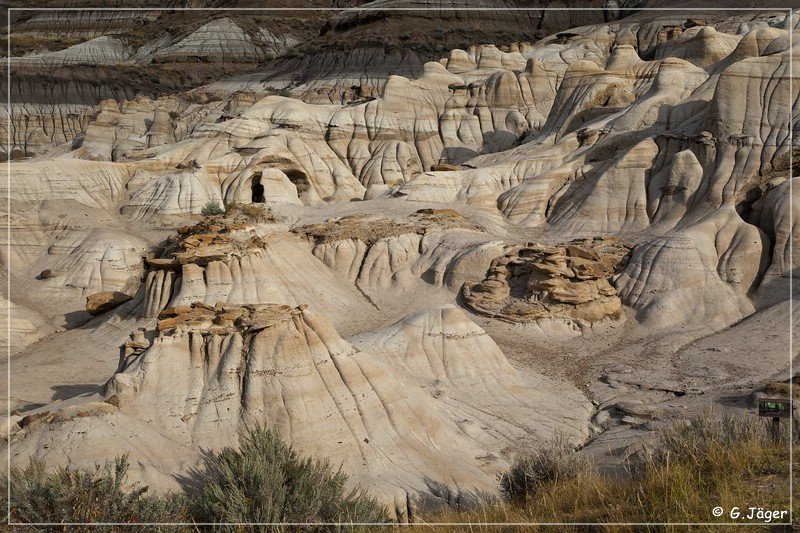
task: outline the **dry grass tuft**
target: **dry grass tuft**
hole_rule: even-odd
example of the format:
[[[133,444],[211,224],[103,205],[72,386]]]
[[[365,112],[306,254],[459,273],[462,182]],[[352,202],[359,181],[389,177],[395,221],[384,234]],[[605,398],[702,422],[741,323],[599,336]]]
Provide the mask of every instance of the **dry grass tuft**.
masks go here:
[[[764,388],[764,392],[771,396],[784,397],[788,398],[791,390],[793,398],[800,399],[800,387],[797,386],[791,387],[788,382],[774,381],[768,381]]]
[[[739,507],[745,517],[750,506],[779,510],[789,510],[789,440],[786,426],[779,443],[772,442],[766,422],[756,418],[726,417],[720,419],[705,417],[674,426],[663,435],[661,448],[631,471],[631,479],[612,479],[598,475],[586,462],[568,476],[555,476],[551,481],[539,484],[524,499],[490,506],[467,513],[453,511],[425,517],[428,523],[455,522],[472,525],[438,526],[435,531],[509,532],[516,531],[553,531],[553,526],[487,526],[480,523],[570,523],[575,525],[558,527],[558,531],[596,531],[598,526],[580,525],[590,523],[714,523],[737,522],[750,525],[736,527],[736,531],[763,531],[767,525],[743,519],[732,520],[728,514],[732,507]],[[602,531],[628,532],[651,531],[686,531],[686,526],[603,526]],[[722,531],[719,526],[694,526],[693,531]],[[711,510],[719,505],[726,511],[721,518],[714,517]]]

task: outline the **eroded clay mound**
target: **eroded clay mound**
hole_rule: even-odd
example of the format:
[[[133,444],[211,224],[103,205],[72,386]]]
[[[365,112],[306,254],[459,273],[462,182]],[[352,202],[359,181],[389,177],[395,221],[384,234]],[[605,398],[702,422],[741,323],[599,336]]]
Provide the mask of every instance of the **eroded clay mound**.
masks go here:
[[[524,246],[507,246],[505,254],[493,261],[484,280],[477,283],[465,283],[462,290],[463,299],[467,306],[478,313],[510,322],[524,323],[556,318],[579,322],[595,322],[607,317],[616,317],[621,309],[621,301],[610,281],[615,272],[627,262],[629,248],[615,237],[600,237],[592,239],[577,240],[563,246],[551,246],[529,243]]]
[[[118,372],[109,380],[101,401],[85,401],[70,405],[53,404],[17,423],[11,440],[16,461],[32,455],[50,464],[88,468],[128,451],[136,470],[133,476],[162,489],[171,487],[200,463],[204,453],[237,444],[238,434],[257,423],[278,428],[301,453],[330,459],[351,475],[353,481],[382,498],[403,521],[421,505],[466,503],[476,495],[496,492],[495,475],[509,464],[501,453],[532,437],[542,439],[559,430],[576,442],[586,437],[589,404],[577,389],[556,385],[540,375],[521,376],[487,334],[453,306],[418,313],[390,327],[359,338],[356,347],[340,337],[329,321],[304,306],[205,304],[199,302],[162,311],[156,330],[138,331],[126,345]],[[569,397],[570,411],[541,409]],[[413,360],[403,353],[421,354]]]
[[[287,97],[275,95],[258,72],[242,83],[228,79],[189,94],[139,98],[102,89],[92,98],[107,98],[90,115],[79,88],[61,87],[76,104],[47,110],[37,97],[11,108],[14,153],[47,155],[10,164],[11,180],[0,180],[0,201],[12,201],[9,267],[11,346],[38,341],[14,356],[15,405],[27,418],[10,441],[15,465],[35,456],[49,465],[88,468],[129,452],[141,479],[155,490],[170,488],[209,451],[236,444],[239,433],[257,423],[277,428],[300,452],[330,459],[352,475],[353,482],[383,498],[404,520],[419,498],[461,504],[472,494],[491,493],[514,448],[565,430],[576,444],[587,437],[591,405],[574,384],[590,392],[600,412],[594,423],[616,441],[615,423],[643,426],[700,390],[722,394],[735,379],[755,381],[777,357],[751,363],[753,350],[735,341],[759,325],[787,323],[768,310],[784,305],[800,246],[794,245],[790,123],[796,121],[799,84],[791,84],[790,18],[755,15],[709,25],[663,17],[578,28],[523,46],[475,45],[419,67],[419,77],[388,76],[392,68],[348,75],[349,67],[318,68]],[[236,52],[246,62],[263,43],[248,27],[222,24],[158,45],[175,62],[201,57],[214,61]],[[69,316],[88,294],[93,308],[122,303],[81,327],[38,338],[55,314]],[[678,346],[714,331],[735,349],[709,353],[704,344],[678,354]],[[543,326],[550,323],[587,333],[553,344]],[[57,395],[99,386],[114,374],[104,395],[57,401]],[[196,222],[210,200],[225,206],[226,213]],[[785,344],[776,334],[759,349],[783,354]],[[454,302],[487,317],[478,328]],[[620,333],[592,325],[620,321],[631,316]],[[68,54],[91,58],[94,48],[84,46]],[[622,359],[631,369],[613,370]]]
[[[466,280],[478,280],[499,251],[501,243],[484,229],[463,217],[459,212],[452,209],[422,209],[409,216],[390,218],[373,215],[348,216],[323,223],[297,227],[293,231],[305,236],[312,242],[312,254],[347,283],[351,283],[379,309],[392,308],[400,298],[417,298],[414,291],[424,291],[426,301],[432,301],[434,288],[446,289],[446,301],[450,301]],[[406,306],[403,315],[410,310]]]

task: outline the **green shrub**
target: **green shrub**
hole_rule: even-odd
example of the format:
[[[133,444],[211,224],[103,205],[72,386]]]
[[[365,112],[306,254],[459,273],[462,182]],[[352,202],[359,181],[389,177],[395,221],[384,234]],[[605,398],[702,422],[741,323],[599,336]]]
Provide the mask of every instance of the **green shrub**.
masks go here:
[[[589,469],[588,461],[574,453],[573,447],[569,444],[564,436],[559,434],[549,443],[545,447],[518,458],[509,470],[500,475],[500,485],[501,491],[511,502],[522,503],[544,486],[573,479]]]
[[[239,450],[227,448],[218,454],[215,462],[209,465],[209,478],[196,501],[195,515],[198,521],[218,523],[223,522],[253,522],[268,523],[291,522],[339,523],[388,521],[386,510],[364,492],[356,489],[346,491],[347,476],[340,471],[334,471],[328,462],[299,457],[276,433],[259,427],[251,431],[242,439]]]
[[[210,200],[202,207],[201,214],[205,216],[214,215],[219,215],[225,212],[223,208],[217,200]]]
[[[125,480],[129,464],[126,455],[115,460],[114,467],[107,465],[104,469],[91,473],[61,469],[49,474],[41,462],[32,461],[26,469],[11,469],[11,520],[22,523],[59,523],[63,522],[82,523],[103,522],[107,523],[176,522],[186,521],[184,498],[172,495],[161,497],[147,495],[148,488],[137,485],[126,487]]]

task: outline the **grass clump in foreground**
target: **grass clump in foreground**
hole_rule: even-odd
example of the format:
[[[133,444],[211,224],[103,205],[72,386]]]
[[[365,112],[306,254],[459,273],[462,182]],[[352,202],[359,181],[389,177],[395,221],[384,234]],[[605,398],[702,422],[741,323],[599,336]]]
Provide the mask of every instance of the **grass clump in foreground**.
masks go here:
[[[334,471],[329,462],[300,457],[274,432],[257,427],[245,436],[238,450],[228,448],[219,453],[211,469],[211,474],[200,494],[195,509],[199,522],[264,522],[268,523],[287,522],[345,523],[352,522],[387,522],[388,518],[386,511],[377,501],[358,489],[346,490],[347,476],[340,471]]]
[[[125,485],[128,466],[127,457],[117,459],[114,465],[92,473],[64,469],[48,474],[41,463],[33,462],[25,469],[13,469],[11,476],[11,521],[18,523],[222,523],[260,522],[265,523],[297,522],[316,523],[389,522],[387,511],[373,498],[358,489],[346,490],[347,476],[340,471],[335,471],[328,462],[301,457],[273,431],[257,428],[243,436],[239,450],[226,448],[209,461],[209,471],[196,483],[203,488],[191,498],[175,495],[149,496],[147,487]],[[285,531],[293,528],[280,526],[216,526],[212,528],[193,526],[147,526],[148,530],[167,531]],[[346,526],[306,526],[306,531],[337,531],[350,528]],[[68,526],[69,531],[94,531],[94,526]],[[105,527],[105,531],[130,531],[126,525]],[[66,530],[67,526],[41,526],[40,531]]]
[[[587,461],[578,459],[558,440],[546,449],[521,458],[500,479],[501,490],[506,496],[506,502],[470,512],[447,512],[425,517],[425,522],[470,522],[469,531],[552,531],[553,527],[519,526],[482,526],[481,523],[718,523],[732,522],[748,524],[735,531],[765,531],[769,524],[746,519],[750,506],[789,511],[789,442],[787,429],[778,443],[772,441],[766,423],[759,419],[728,416],[718,419],[708,416],[670,427],[663,436],[658,450],[630,467],[630,476],[624,480],[598,475]],[[602,531],[687,531],[687,526],[603,526]],[[558,531],[595,531],[597,526],[559,526]],[[694,526],[692,530],[722,531],[719,526]],[[738,520],[730,518],[731,507],[739,507],[742,515]],[[464,526],[439,527],[435,531],[462,531]],[[711,510],[718,506],[724,509],[722,517],[714,517]],[[788,522],[788,515],[772,522]]]
[[[500,491],[510,501],[517,504],[524,504],[527,499],[543,488],[560,482],[572,480],[589,470],[588,460],[581,456],[576,455],[573,448],[562,434],[558,434],[550,444],[519,458],[510,469],[500,476]]]

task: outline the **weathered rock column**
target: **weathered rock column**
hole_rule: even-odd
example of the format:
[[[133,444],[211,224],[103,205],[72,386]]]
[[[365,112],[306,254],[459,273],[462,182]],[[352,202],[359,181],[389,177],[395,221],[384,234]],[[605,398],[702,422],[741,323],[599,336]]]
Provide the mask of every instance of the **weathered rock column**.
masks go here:
[[[157,317],[160,312],[166,307],[172,296],[173,287],[176,276],[174,272],[170,270],[152,270],[147,274],[145,290],[145,300],[144,302],[142,316],[146,318]]]

